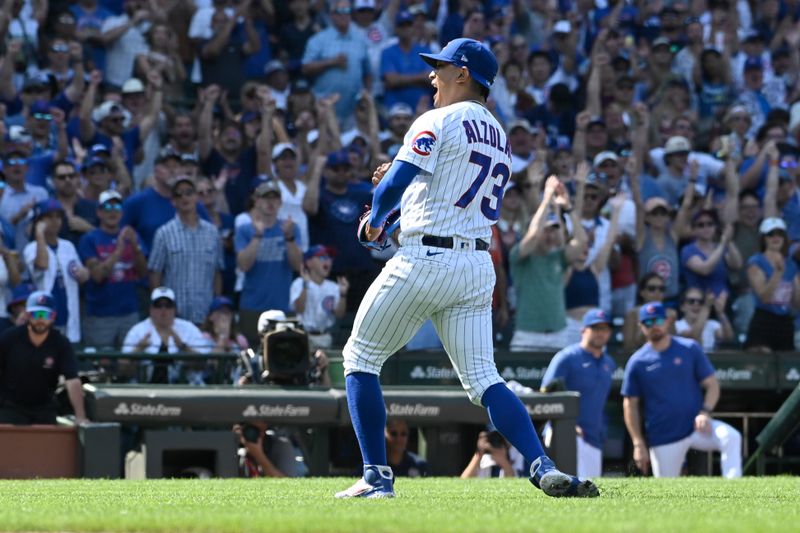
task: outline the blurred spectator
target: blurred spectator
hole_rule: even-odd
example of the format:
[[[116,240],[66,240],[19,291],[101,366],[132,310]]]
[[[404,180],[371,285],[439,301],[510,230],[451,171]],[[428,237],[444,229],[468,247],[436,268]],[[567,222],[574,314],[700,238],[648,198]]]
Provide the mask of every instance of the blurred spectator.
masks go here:
[[[564,348],[554,355],[542,380],[542,389],[544,393],[557,381],[561,381],[564,389],[580,392],[580,408],[576,427],[577,455],[577,475],[580,479],[602,477],[602,452],[606,435],[606,426],[604,409],[610,390],[612,378],[616,365],[605,349],[612,332],[611,318],[602,310],[594,308],[587,311],[581,321],[581,337],[579,343]]]
[[[120,225],[133,227],[142,239],[146,249],[151,249],[156,231],[162,226],[174,218],[176,214],[176,209],[172,201],[172,195],[171,186],[175,178],[174,170],[178,164],[178,159],[175,153],[167,152],[162,154],[157,158],[153,172],[152,185],[126,199],[123,206],[123,218]],[[208,218],[208,214],[204,205],[198,205],[197,209],[201,217]]]
[[[252,18],[249,13],[253,0],[244,0],[239,2],[230,14],[222,7],[216,7],[211,18],[211,37],[200,46],[199,51],[203,85],[216,84],[230,95],[237,95],[245,81],[245,57],[260,51],[261,43]]]
[[[637,305],[626,312],[623,325],[623,350],[627,352],[633,352],[642,346],[647,341],[639,327],[639,312],[641,305],[645,302],[653,302],[664,303],[664,295],[666,291],[666,282],[658,272],[648,272],[639,280],[637,288]],[[677,321],[677,315],[676,310],[665,305],[667,321],[670,332],[674,334],[674,325]]]
[[[104,71],[106,82],[116,87],[121,88],[125,81],[132,77],[135,62],[138,55],[146,53],[148,48],[145,36],[150,29],[152,20],[166,18],[166,13],[160,10],[158,3],[141,0],[123,0],[123,13],[119,15],[110,17],[104,20],[101,29],[100,39],[106,50],[106,67]],[[152,11],[155,7],[159,11]]]
[[[335,106],[337,116],[341,125],[347,127],[352,126],[352,118],[355,106],[355,99],[362,89],[370,89],[372,72],[368,56],[369,44],[364,38],[361,32],[353,27],[351,20],[352,7],[350,0],[334,0],[331,4],[330,17],[332,25],[312,37],[307,43],[302,62],[302,74],[314,78],[313,87],[314,92],[319,98],[334,93],[340,94]]]
[[[291,307],[301,319],[302,324],[309,336],[310,349],[330,348],[332,344],[332,336],[330,332],[336,320],[341,318],[345,315],[349,285],[345,276],[339,276],[335,283],[327,279],[331,271],[333,250],[321,245],[313,245],[303,256],[303,263],[300,276],[291,283],[289,299]]]
[[[142,79],[147,79],[151,71],[158,71],[164,79],[164,90],[167,101],[180,101],[183,96],[183,84],[187,76],[183,61],[179,53],[177,36],[167,23],[155,22],[145,34],[147,42],[146,46],[135,58],[133,76]]]
[[[292,219],[279,219],[278,214],[281,204],[281,193],[280,188],[274,179],[260,184],[254,192],[255,199],[254,214],[252,221],[236,227],[234,239],[238,266],[245,274],[240,304],[240,323],[243,332],[252,345],[257,345],[259,341],[257,327],[258,317],[264,310],[275,309],[286,311],[290,310],[289,289],[293,272],[298,272],[302,266],[302,253],[297,243],[300,233]]]
[[[3,400],[0,409],[0,423],[20,425],[39,424],[56,424],[56,404],[54,395],[61,376],[63,376],[68,398],[74,411],[76,423],[81,424],[88,422],[85,411],[82,386],[77,374],[78,367],[76,358],[69,340],[53,327],[57,312],[57,304],[49,293],[37,290],[28,297],[25,307],[26,323],[10,329],[0,334],[0,396]]]
[[[483,478],[496,477],[511,478],[520,476],[519,472],[525,472],[524,457],[506,441],[498,431],[481,431],[477,439],[476,450],[468,464],[460,475],[461,479],[467,479],[473,477]]]
[[[734,331],[739,335],[745,335],[755,308],[755,304],[747,276],[747,260],[759,252],[759,245],[760,235],[758,229],[762,216],[762,206],[757,194],[751,189],[747,189],[738,194],[735,205],[738,215],[734,227],[734,234],[732,241],[740,252],[744,262],[742,268],[735,270],[729,268],[729,281],[731,292]]]
[[[77,343],[81,338],[79,286],[89,280],[89,272],[82,264],[75,247],[71,242],[58,237],[64,218],[64,211],[58,200],[48,199],[36,204],[33,222],[33,234],[34,240],[26,245],[23,251],[24,260],[28,273],[38,290],[47,292],[52,300],[53,308],[56,312],[52,325],[64,333],[70,342]]]
[[[733,234],[733,226],[727,225],[718,238],[720,221],[716,209],[702,209],[692,217],[692,232],[695,239],[681,249],[681,268],[687,287],[699,288],[702,292],[711,292],[716,296],[723,292],[728,292],[727,279],[727,268],[735,270],[742,266],[742,259],[737,249],[731,241]]]
[[[714,351],[719,343],[731,340],[733,336],[733,329],[725,313],[728,293],[724,292],[715,297],[711,294],[704,295],[701,290],[694,288],[688,288],[684,293],[682,299],[681,310],[683,317],[675,325],[676,334],[685,337],[691,338],[698,342],[705,351]],[[710,318],[713,309],[719,320]]]
[[[207,353],[211,350],[211,346],[196,326],[190,322],[176,317],[176,299],[174,291],[167,287],[157,287],[151,292],[149,317],[135,324],[126,334],[122,347],[122,353],[138,354]],[[132,378],[133,382],[138,382],[137,375],[142,376],[147,383],[170,383],[187,382],[194,385],[203,385],[205,377],[205,361],[199,360],[182,363],[167,357],[161,357],[153,361],[139,357],[136,365],[131,366],[130,360],[119,360],[121,377]],[[184,375],[181,370],[187,370]]]
[[[625,199],[622,193],[618,193],[610,201],[612,211],[611,220],[607,230],[604,235],[602,245],[591,261],[587,260],[589,245],[589,241],[585,229],[581,223],[573,225],[574,238],[577,246],[581,251],[580,255],[570,262],[565,273],[565,303],[568,320],[568,329],[567,340],[571,343],[577,342],[580,337],[580,322],[589,309],[600,306],[601,296],[600,278],[606,269],[617,239],[620,215]]]
[[[510,347],[512,351],[521,351],[536,348],[560,348],[567,344],[566,338],[568,332],[563,281],[565,265],[573,262],[581,251],[575,242],[564,245],[565,235],[561,220],[561,209],[568,201],[566,190],[556,177],[550,176],[545,185],[543,198],[531,220],[526,233],[510,252],[510,269],[516,295],[517,310],[515,328]],[[587,170],[584,164],[583,173]]]
[[[82,194],[83,198],[93,202],[97,202],[101,193],[111,187],[111,179],[110,170],[107,161],[100,157],[91,157],[86,159],[82,166],[85,185],[82,190]]]
[[[745,347],[758,352],[783,351],[794,351],[794,327],[793,310],[800,307],[800,276],[796,262],[788,257],[787,226],[781,218],[769,217],[762,221],[759,228],[761,252],[748,259],[747,275],[752,290],[756,308],[749,325]]]
[[[212,345],[211,351],[220,353],[237,352],[248,349],[248,341],[238,330],[235,319],[233,302],[229,298],[222,296],[218,296],[213,299],[205,320],[201,328],[203,335]]]
[[[131,226],[120,227],[120,223],[123,213],[122,195],[112,189],[101,193],[96,214],[100,221],[99,227],[83,236],[78,249],[82,260],[91,275],[84,292],[85,311],[83,322],[83,343],[89,346],[102,347],[119,347],[125,335],[139,320],[139,304],[137,294],[137,284],[147,276],[147,260],[142,249],[143,243]]]
[[[196,324],[201,324],[214,296],[221,292],[221,271],[224,267],[222,256],[222,249],[217,229],[213,224],[199,218],[198,214],[196,189],[192,180],[185,176],[177,176],[172,185],[172,199],[176,212],[175,218],[159,228],[155,235],[149,258],[150,282],[151,288],[167,284],[175,291],[178,314]]]
[[[340,151],[328,154],[324,183],[321,182],[319,173],[312,173],[307,184],[307,192],[302,205],[309,217],[310,240],[312,244],[320,244],[333,248],[337,251],[331,273],[335,276],[346,276],[350,284],[350,291],[348,301],[348,311],[355,311],[364,294],[378,272],[376,264],[368,250],[358,244],[357,240],[352,238],[358,228],[358,221],[364,206],[371,203],[372,194],[369,190],[351,183],[350,176],[351,165],[346,153]]]
[[[392,471],[395,476],[406,477],[425,477],[428,473],[428,466],[426,461],[412,452],[408,450],[409,428],[405,420],[401,419],[394,418],[387,420],[385,432],[388,465],[392,468]]]
[[[679,210],[673,219],[672,215],[673,211],[665,199],[657,196],[649,198],[643,205],[637,205],[637,211],[643,212],[644,216],[637,218],[636,246],[640,281],[639,293],[641,293],[641,281],[644,277],[654,273],[658,275],[665,284],[657,299],[652,294],[643,301],[665,301],[676,302],[680,292],[679,281],[680,264],[677,245],[687,225],[690,207],[694,197],[694,189],[690,188],[684,196]]]
[[[21,283],[13,288],[10,293],[10,296],[6,305],[6,315],[0,318],[0,333],[16,326],[25,325],[27,320],[25,312],[25,306],[28,296],[37,289],[34,285],[27,283]]]
[[[112,13],[102,6],[98,6],[98,0],[80,0],[70,6],[70,12],[74,15],[76,23],[76,36],[83,44],[89,55],[90,63],[94,69],[104,70],[106,63],[106,57],[105,44],[102,38],[102,26],[105,20],[112,16]]]
[[[14,226],[14,249],[22,250],[29,241],[31,217],[33,207],[38,203],[48,198],[48,192],[42,187],[28,184],[25,180],[27,161],[21,153],[17,152],[5,153],[1,172],[3,176],[5,185],[0,203],[0,216]]]
[[[65,212],[66,224],[62,229],[61,236],[76,245],[84,234],[94,229],[98,222],[96,211],[96,203],[81,196],[79,188],[80,176],[74,163],[68,160],[61,160],[54,163],[52,173],[52,180],[55,198],[61,205]]]
[[[215,137],[212,123],[214,107],[220,100],[221,90],[218,85],[210,85],[201,94],[201,109],[198,121],[198,152],[204,173],[209,176],[218,176],[218,180],[223,184],[219,186],[224,193],[230,213],[235,216],[244,210],[244,203],[248,192],[252,190],[256,172],[259,153],[264,161],[269,161],[269,141],[272,135],[271,123],[275,107],[274,101],[265,99],[260,102],[262,129],[255,146],[248,146],[245,142],[244,131],[240,123],[225,119],[220,126]]]
[[[214,298],[205,320],[200,328],[204,337],[209,343],[211,352],[218,353],[233,353],[237,354],[249,347],[248,341],[239,331],[236,320],[234,303],[226,296],[219,296]],[[230,383],[236,384],[240,382],[242,369],[238,361],[224,360],[209,362],[209,370],[214,369],[218,365],[223,364],[221,375],[230,379]],[[221,374],[218,370],[217,375]]]
[[[397,103],[404,103],[413,109],[417,108],[421,99],[430,97],[432,91],[429,78],[430,68],[420,57],[419,53],[432,53],[429,48],[419,43],[418,38],[414,35],[413,24],[414,16],[407,11],[402,11],[397,14],[395,21],[395,31],[398,40],[396,44],[384,48],[381,54],[380,67],[380,72],[384,86],[383,104],[388,108]]]
[[[308,218],[303,208],[303,202],[307,188],[299,171],[299,154],[297,148],[292,143],[277,143],[272,150],[272,165],[274,169],[274,176],[280,189],[281,197],[281,204],[278,216],[282,219],[291,219],[296,225],[299,231],[298,245],[304,253],[309,247],[309,239]],[[312,171],[321,172],[323,167],[318,161],[314,161]]]
[[[129,172],[132,172],[133,166],[141,160],[140,148],[156,125],[161,111],[163,95],[162,90],[163,81],[160,74],[152,72],[147,79],[151,92],[151,101],[146,113],[142,115],[136,124],[131,124],[131,113],[118,102],[111,100],[105,100],[100,105],[95,107],[95,102],[102,76],[98,71],[93,71],[80,107],[77,128],[77,135],[84,146],[91,146],[97,144],[105,144],[110,150],[121,140],[123,151],[123,159]],[[75,132],[75,125],[71,124],[72,131]]]
[[[217,228],[223,252],[224,268],[222,272],[222,294],[233,294],[236,272],[236,257],[234,247],[234,219],[230,214],[223,212],[220,207],[224,202],[215,184],[210,178],[202,176],[195,180],[199,204],[203,206],[208,213],[210,222]]]
[[[311,11],[310,0],[288,0],[288,8],[291,14],[291,19],[280,26],[278,33],[278,41],[288,57],[290,69],[294,72],[300,69],[302,59],[308,40],[314,35],[320,32],[321,27],[314,19]]]

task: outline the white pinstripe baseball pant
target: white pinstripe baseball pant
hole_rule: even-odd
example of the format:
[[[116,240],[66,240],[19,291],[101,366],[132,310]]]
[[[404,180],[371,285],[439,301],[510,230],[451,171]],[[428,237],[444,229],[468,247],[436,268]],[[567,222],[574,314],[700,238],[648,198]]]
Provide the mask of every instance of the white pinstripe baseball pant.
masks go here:
[[[358,309],[351,335],[343,350],[345,375],[355,372],[364,372],[379,375],[384,362],[410,340],[427,318],[431,319],[462,384],[472,402],[480,405],[480,400],[486,389],[495,384],[504,382],[497,371],[493,356],[491,301],[495,280],[494,269],[489,252],[473,250],[474,242],[456,238],[454,250],[418,245],[404,241],[399,251],[387,264],[368,290]]]

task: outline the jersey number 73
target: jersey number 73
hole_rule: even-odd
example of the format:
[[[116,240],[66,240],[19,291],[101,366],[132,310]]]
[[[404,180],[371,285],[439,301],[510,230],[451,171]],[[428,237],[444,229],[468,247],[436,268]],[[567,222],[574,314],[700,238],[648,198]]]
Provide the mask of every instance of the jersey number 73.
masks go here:
[[[500,215],[500,210],[505,187],[510,176],[510,170],[506,164],[501,162],[492,167],[492,161],[491,157],[476,151],[472,151],[470,155],[469,162],[479,166],[480,170],[476,178],[454,205],[461,208],[465,208],[473,201],[479,190],[490,173],[493,179],[501,178],[500,183],[495,183],[491,192],[491,196],[484,196],[481,200],[481,211],[484,216],[490,220],[495,221],[499,219]],[[493,198],[497,200],[492,208]]]

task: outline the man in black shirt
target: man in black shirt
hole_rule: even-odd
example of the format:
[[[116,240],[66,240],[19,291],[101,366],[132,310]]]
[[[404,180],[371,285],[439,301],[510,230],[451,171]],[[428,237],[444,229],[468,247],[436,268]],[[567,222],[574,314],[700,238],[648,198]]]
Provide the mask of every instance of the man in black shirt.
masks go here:
[[[0,423],[24,425],[31,424],[56,424],[56,408],[54,394],[60,374],[64,376],[69,399],[75,413],[76,422],[80,424],[88,421],[85,413],[82,387],[77,375],[77,361],[69,340],[52,326],[55,320],[55,302],[49,292],[35,291],[27,298],[25,310],[28,323],[10,329],[0,334]]]

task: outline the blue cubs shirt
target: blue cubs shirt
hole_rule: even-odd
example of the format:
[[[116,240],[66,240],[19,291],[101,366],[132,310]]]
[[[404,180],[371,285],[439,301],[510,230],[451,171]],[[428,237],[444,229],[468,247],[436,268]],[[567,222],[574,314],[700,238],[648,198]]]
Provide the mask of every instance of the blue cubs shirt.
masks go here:
[[[644,403],[644,421],[648,446],[657,446],[676,442],[690,435],[694,430],[694,419],[703,405],[704,394],[700,382],[714,374],[714,368],[697,342],[687,338],[672,336],[670,346],[662,352],[655,351],[648,343],[632,355],[626,365],[621,394],[626,397],[640,397]]]
[[[606,352],[599,359],[578,344],[574,344],[563,349],[555,354],[548,367],[542,382],[544,386],[559,378],[563,379],[567,390],[580,392],[580,407],[577,423],[582,429],[584,441],[593,446],[602,449],[606,434],[606,426],[604,414],[604,407],[611,387],[612,377],[616,364]]]
[[[84,292],[86,307],[86,313],[91,316],[106,316],[111,317],[120,316],[137,312],[139,308],[136,286],[139,279],[134,266],[134,254],[131,246],[126,246],[121,255],[119,261],[115,263],[109,277],[102,283],[97,283],[90,277],[85,286]],[[98,228],[85,234],[80,240],[78,250],[81,260],[85,263],[90,259],[96,258],[100,262],[104,261],[116,250],[118,233],[110,234]],[[144,247],[139,238],[139,247]]]
[[[282,220],[278,220],[273,226],[265,229],[262,237],[254,264],[245,274],[244,281],[240,302],[240,309],[255,310],[277,309],[287,312],[291,312],[289,299],[290,287],[293,275],[293,271],[289,263],[286,248],[286,242],[281,226]],[[255,232],[253,225],[249,223],[238,227],[235,232],[234,245],[237,254],[248,246]],[[295,241],[299,240],[300,236],[299,228],[295,227]]]

